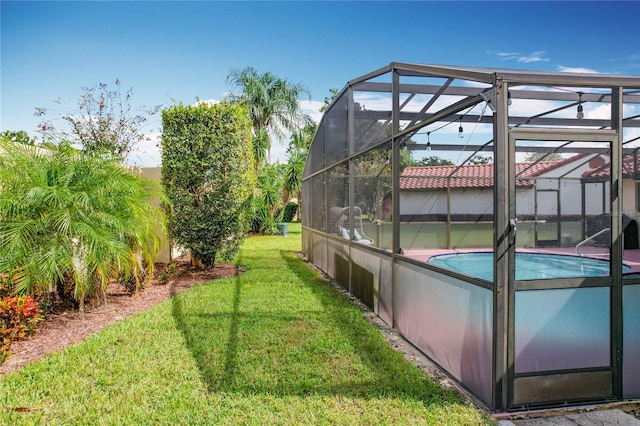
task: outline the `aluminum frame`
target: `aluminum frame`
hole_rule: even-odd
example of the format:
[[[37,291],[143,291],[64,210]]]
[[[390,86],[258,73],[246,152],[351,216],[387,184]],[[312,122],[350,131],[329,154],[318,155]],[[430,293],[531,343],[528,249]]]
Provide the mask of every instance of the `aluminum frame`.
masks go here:
[[[406,140],[427,126],[437,122],[484,123],[493,125],[493,139],[485,144],[465,146],[471,156],[479,152],[492,150],[494,157],[494,234],[493,333],[493,389],[491,401],[482,401],[493,411],[500,412],[519,409],[520,400],[514,402],[514,386],[517,379],[513,373],[513,356],[515,291],[523,285],[515,280],[515,239],[511,221],[515,212],[512,194],[514,190],[515,138],[555,138],[566,141],[568,135],[593,141],[596,134],[612,144],[612,152],[610,168],[612,229],[611,258],[612,265],[620,265],[622,261],[621,184],[623,155],[638,149],[624,146],[640,139],[631,137],[624,141],[623,129],[640,128],[640,114],[624,117],[624,105],[640,105],[640,77],[636,76],[543,72],[456,66],[414,64],[395,62],[350,81],[335,98],[348,97],[347,152],[345,158],[319,168],[305,167],[304,182],[342,162],[347,162],[349,169],[349,199],[352,222],[355,199],[353,161],[365,152],[375,150],[391,142],[392,155],[393,203],[393,244],[391,252],[374,247],[357,246],[359,251],[373,253],[391,258],[391,307],[392,326],[398,308],[395,304],[396,264],[400,261],[431,269],[403,256],[400,244],[400,150]],[[612,317],[611,336],[615,348],[612,354],[612,399],[624,400],[622,369],[623,318],[622,314],[623,290],[621,268],[613,267],[610,278],[612,283],[611,306]],[[389,137],[367,147],[365,151],[355,152],[355,117],[388,121],[390,113],[391,133]],[[554,116],[558,112],[585,103],[611,104],[611,119],[570,118]],[[560,107],[539,112],[531,116],[509,115],[510,99],[567,102]],[[391,111],[355,110],[354,92],[390,93]],[[418,95],[432,95],[418,112],[403,111],[404,107]],[[494,114],[488,116],[464,111],[483,102],[490,102]],[[402,82],[405,77],[409,79],[425,77],[444,80],[441,85]],[[432,112],[437,101],[446,96],[462,98]],[[303,233],[323,235],[321,231],[311,228],[307,222],[303,227]],[[574,403],[592,401],[593,393],[586,392],[584,398],[577,396]],[[571,152],[595,152],[600,148],[572,148]],[[460,150],[458,145],[440,145],[440,150]],[[424,145],[410,144],[410,150],[426,149]],[[542,283],[539,288],[553,288],[554,283]],[[392,81],[386,82],[375,81],[384,76]],[[454,85],[457,80],[474,84]],[[409,95],[402,104],[400,93]],[[348,246],[357,247],[353,241],[347,241]],[[456,277],[456,273],[443,271],[447,275]],[[326,205],[327,193],[325,188],[323,196]],[[326,124],[323,116],[320,126]],[[311,201],[315,197],[303,197]]]

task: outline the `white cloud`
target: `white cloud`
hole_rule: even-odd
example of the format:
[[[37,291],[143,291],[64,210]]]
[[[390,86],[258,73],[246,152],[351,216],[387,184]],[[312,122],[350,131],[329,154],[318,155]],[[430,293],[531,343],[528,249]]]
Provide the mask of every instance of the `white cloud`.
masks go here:
[[[545,57],[545,51],[537,51],[529,54],[518,57],[518,61],[528,63],[532,62],[549,61],[549,60],[550,59]]]
[[[219,103],[220,101],[215,99],[201,100],[199,99],[192,105],[197,106],[202,104],[213,105]]]
[[[320,112],[320,107],[321,109],[325,102],[310,100],[304,100],[299,102],[300,107],[303,113],[307,114],[313,119],[315,123],[319,123],[322,117],[322,112]]]
[[[512,59],[517,57],[521,54],[517,52],[496,52],[496,55],[502,57],[506,59]]]
[[[366,92],[354,91],[354,102],[358,103],[363,108],[370,111],[391,111],[392,107],[392,101],[390,93],[380,92]],[[401,102],[405,100],[402,98]]]
[[[598,74],[598,71],[596,71],[592,69],[581,67],[571,67],[559,66],[558,69],[561,72],[573,73],[590,74]]]
[[[603,104],[593,108],[586,108],[586,104],[584,109],[585,119],[611,119],[611,104]]]
[[[497,52],[489,51],[486,53],[494,53],[503,60],[514,60],[520,62],[526,63],[539,62],[545,62],[550,60],[546,55],[546,51],[538,51],[532,52],[528,54],[523,54],[519,52],[505,52],[499,51]]]
[[[157,131],[147,135],[148,136],[148,140],[143,141],[134,146],[126,160],[126,163],[132,165],[139,167],[159,167],[161,164],[161,152],[160,148],[161,132]]]
[[[286,163],[288,158],[286,153],[288,142],[288,138],[286,141],[280,142],[276,140],[273,140],[272,143],[270,157],[270,163]]]

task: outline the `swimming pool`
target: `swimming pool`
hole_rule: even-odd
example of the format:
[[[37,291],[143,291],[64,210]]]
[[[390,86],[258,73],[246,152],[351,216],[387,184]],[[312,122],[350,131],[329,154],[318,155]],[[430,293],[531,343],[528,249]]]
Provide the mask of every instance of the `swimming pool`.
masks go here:
[[[609,260],[575,256],[543,253],[528,253],[516,252],[516,280],[530,280],[564,278],[590,277],[609,275]],[[428,259],[428,264],[452,270],[489,281],[493,281],[493,252],[472,252],[470,253],[459,253],[436,255]],[[629,270],[631,266],[623,265],[623,272]]]

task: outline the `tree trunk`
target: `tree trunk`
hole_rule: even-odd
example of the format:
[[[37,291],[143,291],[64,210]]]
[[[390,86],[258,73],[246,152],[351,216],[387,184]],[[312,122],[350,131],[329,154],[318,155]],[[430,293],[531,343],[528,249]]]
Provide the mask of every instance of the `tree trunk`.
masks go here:
[[[190,259],[191,266],[195,267],[196,268],[201,269],[203,268],[203,264],[202,260],[201,260],[192,254],[191,255],[191,261]]]

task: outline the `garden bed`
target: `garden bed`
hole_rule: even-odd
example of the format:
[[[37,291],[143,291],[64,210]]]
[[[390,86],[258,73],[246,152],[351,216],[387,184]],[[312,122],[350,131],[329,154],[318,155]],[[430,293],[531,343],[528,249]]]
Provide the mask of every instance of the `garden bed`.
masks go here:
[[[0,367],[0,374],[7,374],[20,368],[31,362],[39,359],[51,352],[59,351],[69,344],[78,343],[90,335],[124,318],[146,310],[160,302],[197,284],[208,281],[229,277],[244,272],[235,265],[217,263],[213,269],[205,270],[193,268],[187,260],[182,259],[176,262],[176,269],[172,272],[168,283],[162,284],[156,279],[150,281],[144,289],[137,294],[129,294],[122,286],[115,284],[109,286],[107,290],[107,304],[91,308],[85,308],[84,314],[72,310],[56,308],[38,328],[34,336],[26,340],[13,342],[10,355]],[[166,265],[158,264],[156,268],[156,278],[166,269]]]

